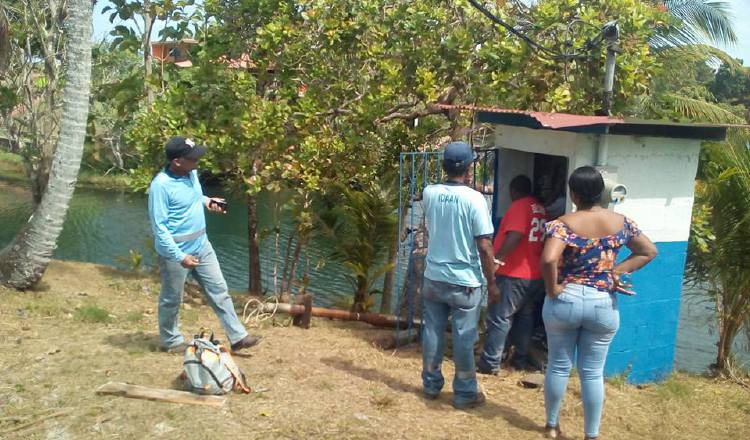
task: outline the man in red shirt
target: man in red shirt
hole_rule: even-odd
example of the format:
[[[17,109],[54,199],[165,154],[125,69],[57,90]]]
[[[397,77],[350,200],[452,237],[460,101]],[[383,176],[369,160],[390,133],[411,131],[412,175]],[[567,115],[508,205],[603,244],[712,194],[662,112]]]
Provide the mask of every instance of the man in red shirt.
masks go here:
[[[545,292],[540,270],[540,260],[544,242],[544,226],[546,215],[544,206],[532,195],[532,182],[527,176],[520,175],[511,180],[509,191],[512,203],[502,220],[499,230],[494,240],[495,258],[501,262],[496,272],[496,282],[501,294],[500,298],[489,298],[486,320],[486,336],[483,350],[477,365],[478,372],[485,374],[497,374],[500,369],[501,360],[507,337],[513,324],[514,316],[518,315],[514,331],[516,351],[512,364],[516,367],[523,369],[528,365],[528,349],[533,329],[533,314],[536,301]]]

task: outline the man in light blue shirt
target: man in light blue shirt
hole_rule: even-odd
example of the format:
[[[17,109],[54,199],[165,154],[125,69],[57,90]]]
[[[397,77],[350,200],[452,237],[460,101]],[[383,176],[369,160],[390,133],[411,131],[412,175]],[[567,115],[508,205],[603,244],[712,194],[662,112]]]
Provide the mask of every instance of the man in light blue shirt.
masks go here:
[[[174,137],[164,146],[168,164],[151,182],[148,202],[149,214],[160,268],[161,288],[158,309],[158,315],[161,350],[171,352],[183,352],[186,347],[184,339],[178,328],[178,314],[186,279],[190,272],[201,285],[209,304],[217,315],[234,351],[252,347],[260,341],[260,337],[249,336],[237,315],[215,253],[206,235],[204,208],[214,212],[225,213],[225,199],[205,197],[198,179],[196,168],[198,161],[206,152],[206,148],[185,137]]]
[[[453,354],[455,369],[453,406],[458,409],[468,409],[482,404],[485,400],[484,394],[478,390],[473,348],[478,336],[477,326],[479,317],[481,297],[481,287],[485,280],[492,280],[495,268],[492,244],[493,227],[487,204],[482,194],[466,185],[471,179],[471,166],[477,156],[466,142],[452,142],[445,147],[442,166],[447,175],[446,183],[427,186],[423,192],[423,201],[429,239],[422,295],[424,300],[422,334],[423,356],[423,391],[426,398],[436,399],[445,383],[441,370],[444,346],[444,338],[448,317],[452,314]],[[489,282],[488,287],[489,301],[497,301],[500,294],[495,283]]]

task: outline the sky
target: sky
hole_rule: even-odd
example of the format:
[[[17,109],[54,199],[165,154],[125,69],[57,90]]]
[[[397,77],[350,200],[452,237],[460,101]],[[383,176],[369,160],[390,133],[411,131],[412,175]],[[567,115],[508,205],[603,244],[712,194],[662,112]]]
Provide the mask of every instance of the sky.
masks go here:
[[[732,12],[734,16],[734,28],[738,38],[737,43],[732,47],[721,48],[735,57],[743,60],[745,66],[750,66],[750,0],[726,0],[731,4]]]
[[[723,0],[729,2],[734,18],[734,27],[738,37],[737,43],[728,47],[719,47],[736,58],[742,59],[745,65],[750,66],[750,0]],[[108,21],[109,13],[103,15],[101,11],[110,2],[105,0],[98,0],[94,12],[94,32],[93,34],[95,41],[101,41],[115,25],[119,24],[119,19],[116,19],[114,25]],[[160,29],[154,28],[154,40]]]

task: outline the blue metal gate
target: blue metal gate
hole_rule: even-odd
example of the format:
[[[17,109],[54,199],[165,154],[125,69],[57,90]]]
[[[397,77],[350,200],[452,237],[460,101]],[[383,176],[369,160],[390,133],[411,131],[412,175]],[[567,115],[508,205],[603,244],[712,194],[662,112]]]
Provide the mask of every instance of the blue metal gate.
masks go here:
[[[396,273],[396,297],[394,314],[405,320],[407,325],[396,327],[396,344],[411,341],[415,335],[415,318],[421,317],[421,290],[427,247],[427,238],[424,215],[422,207],[422,191],[428,185],[443,182],[442,159],[442,151],[436,152],[406,152],[400,154],[399,173],[398,247]],[[492,220],[496,222],[497,190],[498,149],[475,149],[479,157],[473,167],[473,187],[484,194],[492,213]]]

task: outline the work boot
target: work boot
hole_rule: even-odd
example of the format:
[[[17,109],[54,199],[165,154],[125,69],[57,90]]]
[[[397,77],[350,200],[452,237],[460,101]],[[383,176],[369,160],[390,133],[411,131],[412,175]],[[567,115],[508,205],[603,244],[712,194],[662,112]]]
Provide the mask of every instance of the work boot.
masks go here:
[[[510,362],[510,364],[515,370],[522,371],[528,371],[532,372],[537,371],[544,371],[544,367],[543,364],[533,357],[529,356],[519,357],[513,357]]]
[[[497,376],[499,373],[499,369],[494,369],[488,368],[482,367],[484,366],[477,365],[476,372],[480,374],[487,375],[492,375]]]
[[[236,351],[244,350],[245,349],[250,348],[256,345],[261,341],[262,337],[260,336],[254,336],[248,335],[239,341],[235,343],[231,344],[231,351],[235,352]]]
[[[474,400],[463,403],[458,403],[454,401],[452,406],[456,409],[461,410],[466,410],[478,407],[484,405],[486,401],[486,397],[483,392],[479,391],[476,396]]]

